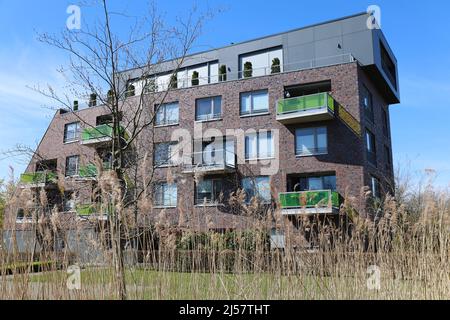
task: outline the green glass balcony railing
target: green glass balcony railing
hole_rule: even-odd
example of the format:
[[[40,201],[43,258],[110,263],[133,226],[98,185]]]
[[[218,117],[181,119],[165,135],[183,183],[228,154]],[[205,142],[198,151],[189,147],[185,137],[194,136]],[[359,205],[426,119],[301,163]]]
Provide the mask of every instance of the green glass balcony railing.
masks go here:
[[[319,93],[315,94],[297,97],[279,100],[277,106],[277,111],[278,115],[281,115],[289,113],[300,112],[312,110],[316,109],[327,108],[334,113],[335,102],[333,98],[330,94],[326,93]]]
[[[57,174],[53,172],[36,172],[34,173],[27,173],[21,174],[20,178],[20,182],[23,184],[39,184],[56,183],[57,181]]]
[[[321,191],[305,191],[301,192],[279,193],[279,201],[282,209],[301,208],[312,208],[319,207],[326,208],[330,207],[339,208],[340,204],[340,197],[338,193],[330,190],[325,190]]]
[[[79,171],[79,176],[82,178],[93,178],[98,176],[98,171],[96,165],[95,165],[91,163],[84,166],[80,166]],[[111,168],[111,163],[109,162],[104,162],[103,165],[103,169],[106,170],[110,170]]]
[[[76,211],[78,215],[83,216],[88,216],[96,214],[104,215],[102,214],[108,214],[113,211],[111,206],[103,205],[98,203],[94,203],[92,204],[81,204],[76,206]]]
[[[105,138],[112,138],[113,134],[113,129],[111,125],[106,124],[102,125],[101,125],[94,128],[85,128],[82,132],[81,137],[82,141],[86,141]]]

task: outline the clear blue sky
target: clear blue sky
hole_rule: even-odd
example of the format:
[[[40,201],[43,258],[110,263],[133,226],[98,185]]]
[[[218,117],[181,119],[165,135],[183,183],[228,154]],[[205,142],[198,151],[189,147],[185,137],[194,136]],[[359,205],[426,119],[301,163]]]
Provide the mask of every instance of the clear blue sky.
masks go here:
[[[391,115],[394,157],[394,163],[418,175],[426,169],[434,169],[437,173],[437,180],[441,186],[448,186],[450,182],[450,71],[450,21],[448,17],[450,6],[449,0],[413,1],[318,0],[312,1],[296,0],[280,0],[272,2],[262,2],[258,0],[233,1],[228,0],[196,0],[200,7],[219,7],[224,10],[207,24],[197,44],[196,51],[238,42],[364,11],[371,3],[381,7],[382,28],[399,62],[399,73],[402,103],[391,107]],[[67,16],[66,7],[74,2],[60,0],[20,1],[0,0],[0,127],[2,131],[0,138],[0,150],[8,150],[18,143],[35,147],[41,138],[54,112],[44,107],[46,100],[25,87],[34,85],[50,83],[62,88],[64,82],[55,70],[66,60],[60,52],[44,46],[35,40],[35,31],[56,32],[65,27]],[[159,6],[169,20],[192,7],[190,1],[167,1],[159,1]],[[14,167],[17,175],[24,170],[25,162],[15,158],[0,160],[0,178],[6,177],[10,165]],[[143,6],[148,1],[130,0],[127,9],[130,14],[140,11],[140,2]],[[115,4],[126,1],[110,0]]]

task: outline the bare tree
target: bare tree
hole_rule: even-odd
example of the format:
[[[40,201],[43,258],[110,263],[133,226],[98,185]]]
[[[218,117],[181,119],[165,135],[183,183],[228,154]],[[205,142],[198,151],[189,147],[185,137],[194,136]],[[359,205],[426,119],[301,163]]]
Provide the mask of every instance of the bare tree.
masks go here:
[[[50,85],[46,88],[36,87],[34,89],[69,110],[73,110],[72,97],[94,97],[110,114],[110,125],[112,129],[110,148],[113,182],[109,188],[104,186],[101,194],[109,199],[103,199],[111,209],[108,216],[118,296],[122,299],[127,299],[122,241],[126,226],[125,208],[134,205],[137,209],[137,203],[147,186],[151,184],[151,179],[147,179],[140,190],[132,190],[125,177],[132,161],[135,168],[144,157],[137,146],[144,133],[152,130],[158,107],[154,111],[152,106],[163,104],[170,90],[175,86],[170,84],[161,90],[142,90],[136,95],[133,83],[140,83],[144,89],[154,85],[153,75],[157,74],[159,64],[164,61],[171,61],[171,79],[175,78],[198,36],[204,22],[211,15],[198,13],[195,7],[184,19],[178,19],[174,26],[167,26],[154,4],[149,4],[147,16],[141,18],[131,17],[123,13],[112,12],[105,0],[96,2],[102,13],[93,27],[83,23],[81,30],[65,30],[60,35],[40,34],[38,39],[42,42],[65,52],[70,56],[70,62],[68,66],[59,70],[64,76],[67,82],[67,91],[60,95]],[[118,19],[132,21],[128,31],[123,37],[124,26],[115,24]],[[123,70],[139,69],[137,78],[131,79]],[[92,130],[97,130],[95,125],[87,122],[80,116],[79,120],[86,126],[90,126]]]

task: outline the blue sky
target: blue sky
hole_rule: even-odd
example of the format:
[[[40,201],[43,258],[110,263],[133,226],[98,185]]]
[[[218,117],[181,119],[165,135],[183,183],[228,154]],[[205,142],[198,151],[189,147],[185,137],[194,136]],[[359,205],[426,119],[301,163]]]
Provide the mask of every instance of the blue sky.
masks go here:
[[[194,50],[198,51],[242,41],[364,11],[372,3],[381,7],[382,28],[399,62],[399,73],[402,104],[391,106],[391,117],[394,163],[403,170],[408,170],[414,175],[421,175],[425,169],[435,169],[438,182],[440,186],[449,186],[450,182],[450,47],[450,29],[448,15],[450,11],[450,2],[446,0],[420,1],[397,0],[393,1],[336,0],[296,1],[280,0],[270,3],[256,0],[234,1],[229,0],[213,1],[196,0],[200,7],[220,8],[222,10],[205,27]],[[31,90],[27,86],[52,84],[63,88],[64,81],[55,70],[67,60],[63,54],[36,41],[36,32],[46,32],[55,33],[64,28],[68,15],[66,11],[68,5],[75,2],[58,0],[22,1],[0,0],[0,92],[0,126],[2,133],[0,140],[0,151],[8,150],[19,144],[35,147],[44,133],[53,114],[48,101]],[[159,1],[159,8],[169,20],[193,6],[189,1],[167,1]],[[17,175],[23,171],[26,165],[23,159],[12,158],[4,159],[0,155],[0,179],[7,176],[9,166],[14,166]],[[113,4],[126,9],[129,14],[139,13],[147,1],[134,0],[125,5],[120,0],[110,0]],[[84,18],[88,19],[92,12],[82,12]]]

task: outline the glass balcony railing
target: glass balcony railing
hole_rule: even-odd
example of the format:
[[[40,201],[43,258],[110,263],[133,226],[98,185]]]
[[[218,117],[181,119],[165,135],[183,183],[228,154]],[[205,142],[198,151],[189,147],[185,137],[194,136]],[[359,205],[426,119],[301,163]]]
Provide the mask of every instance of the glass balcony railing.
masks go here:
[[[340,197],[338,193],[330,190],[322,190],[320,191],[305,191],[299,192],[279,193],[279,199],[280,205],[282,209],[321,208],[339,208],[340,204]]]
[[[103,215],[108,215],[111,211],[112,213],[112,207],[109,207],[105,205],[103,205],[99,203],[91,203],[89,204],[83,204],[77,205],[75,210],[78,215],[81,216]]]
[[[56,183],[57,181],[57,174],[53,172],[37,172],[33,173],[27,173],[21,174],[20,178],[20,182],[24,185],[38,185],[52,183]]]
[[[222,149],[215,149],[206,151],[194,152],[188,159],[188,163],[184,163],[184,170],[188,172],[195,171],[220,171],[234,169],[236,166],[236,157],[234,151]]]
[[[113,130],[112,126],[107,124],[106,124],[91,128],[86,128],[82,131],[81,138],[83,142],[87,142],[95,140],[104,139],[111,139],[113,134],[112,130]]]
[[[82,178],[96,178],[98,175],[98,171],[97,166],[91,163],[84,166],[80,166],[79,171],[79,177]],[[104,162],[103,165],[103,169],[106,170],[110,170],[112,167],[110,162]]]
[[[302,112],[310,110],[321,109],[326,108],[333,112],[334,112],[334,100],[330,94],[326,93],[320,93],[316,94],[297,97],[279,100],[277,106],[277,111],[278,115],[298,112]]]

